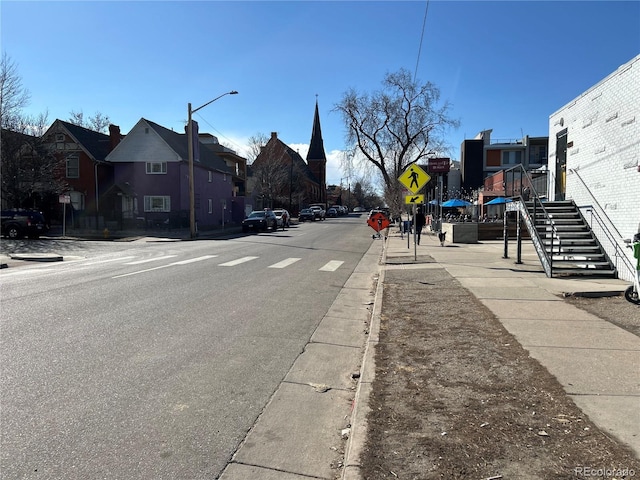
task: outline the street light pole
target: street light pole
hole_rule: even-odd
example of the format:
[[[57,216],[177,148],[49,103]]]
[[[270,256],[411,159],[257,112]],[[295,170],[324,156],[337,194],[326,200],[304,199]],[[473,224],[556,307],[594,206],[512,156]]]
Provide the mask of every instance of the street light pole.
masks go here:
[[[192,239],[196,237],[195,206],[195,191],[194,168],[194,153],[192,117],[192,114],[205,107],[226,95],[234,95],[239,93],[234,90],[221,95],[195,109],[192,109],[192,104],[188,102],[188,121],[187,125],[188,161],[189,187],[190,235]]]

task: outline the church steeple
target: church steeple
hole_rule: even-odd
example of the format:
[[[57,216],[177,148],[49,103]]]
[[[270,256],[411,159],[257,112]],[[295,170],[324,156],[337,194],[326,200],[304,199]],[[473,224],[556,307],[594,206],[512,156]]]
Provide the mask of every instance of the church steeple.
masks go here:
[[[323,144],[320,122],[317,95],[316,98],[315,112],[312,132],[309,149],[307,156],[307,162],[310,168],[316,177],[320,185],[320,197],[319,201],[326,203],[326,156]]]

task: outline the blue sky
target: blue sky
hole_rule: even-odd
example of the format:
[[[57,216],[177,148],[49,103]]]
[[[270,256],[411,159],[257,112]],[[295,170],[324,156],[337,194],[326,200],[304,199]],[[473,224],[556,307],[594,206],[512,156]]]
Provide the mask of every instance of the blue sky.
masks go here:
[[[461,121],[460,128],[446,134],[452,158],[458,160],[460,143],[485,129],[493,129],[492,138],[508,139],[548,135],[548,116],[640,53],[640,2],[636,1],[369,1],[136,1],[1,1],[1,47],[15,63],[32,99],[26,113],[48,112],[50,120],[70,118],[70,111],[82,111],[87,117],[101,111],[126,134],[141,117],[182,132],[187,119],[187,103],[195,108],[232,89],[240,94],[222,98],[194,114],[202,132],[213,133],[224,144],[243,153],[249,136],[275,131],[282,140],[305,156],[311,133],[316,94],[319,104],[324,145],[329,160],[328,183],[339,183],[347,174],[340,169],[345,133],[341,117],[333,109],[350,87],[362,92],[377,91],[385,74],[406,68],[422,82],[431,81],[441,90],[441,100],[451,102],[451,116]],[[422,44],[420,43],[426,9],[427,15]]]

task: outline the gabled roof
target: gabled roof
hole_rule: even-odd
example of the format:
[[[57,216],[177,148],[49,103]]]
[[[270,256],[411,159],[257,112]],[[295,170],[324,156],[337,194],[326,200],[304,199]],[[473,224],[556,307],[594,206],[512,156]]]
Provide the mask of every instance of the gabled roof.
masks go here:
[[[177,153],[180,158],[188,159],[188,150],[187,135],[177,133],[151,121],[143,118],[143,119],[165,142],[169,147]],[[222,158],[209,149],[200,142],[199,155],[199,163],[212,169],[227,173],[234,173]]]
[[[309,149],[307,155],[307,160],[326,160],[326,156],[324,148],[320,124],[318,104],[317,99],[316,101],[315,112],[312,133]]]
[[[45,133],[45,138],[51,132],[56,131],[60,128],[66,131],[89,157],[93,160],[99,162],[104,162],[106,157],[111,149],[111,143],[109,135],[98,132],[67,122],[57,119]]]
[[[278,142],[282,143],[286,150],[288,155],[292,158],[292,160],[299,170],[303,172],[306,177],[315,182],[319,184],[319,181],[313,172],[308,165],[300,155],[290,147],[278,139]]]
[[[272,135],[266,144],[268,145],[274,142],[285,151],[299,171],[303,173],[309,180],[319,184],[319,181],[309,166],[296,150],[294,150],[277,137],[276,132],[272,132]],[[260,166],[263,163],[271,161],[269,157],[261,152],[250,167]],[[250,170],[248,174],[252,175],[252,170]]]

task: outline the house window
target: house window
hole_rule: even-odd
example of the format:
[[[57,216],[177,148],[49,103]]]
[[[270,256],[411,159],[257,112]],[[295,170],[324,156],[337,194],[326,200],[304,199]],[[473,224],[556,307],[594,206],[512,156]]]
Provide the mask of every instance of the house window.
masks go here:
[[[208,182],[211,183],[213,178],[213,173],[212,171],[208,171]]]
[[[79,157],[75,155],[71,155],[66,157],[66,178],[80,178],[79,171]]]
[[[208,199],[208,213],[211,214],[213,213],[213,201],[212,199]]]
[[[502,165],[512,165],[521,164],[522,151],[518,150],[519,151],[502,151]]]
[[[144,196],[144,212],[170,212],[170,196]]]
[[[63,134],[56,134],[55,137],[56,142],[64,142],[65,140],[65,135]]]
[[[167,172],[167,163],[165,162],[146,162],[146,173],[149,174],[166,174]]]
[[[530,150],[530,154],[529,163],[532,164],[542,164],[547,162],[547,147],[543,145],[541,146],[532,146]]]

